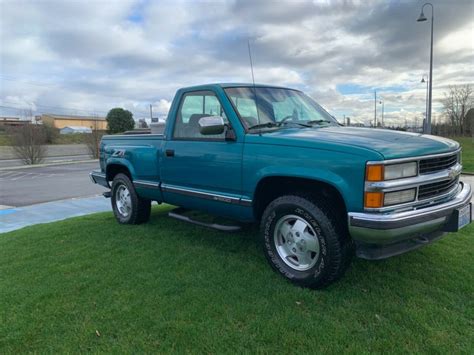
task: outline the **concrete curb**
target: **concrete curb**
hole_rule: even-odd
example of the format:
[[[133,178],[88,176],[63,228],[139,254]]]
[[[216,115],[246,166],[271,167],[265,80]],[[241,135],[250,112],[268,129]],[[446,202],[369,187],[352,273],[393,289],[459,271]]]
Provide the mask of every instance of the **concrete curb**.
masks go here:
[[[6,167],[0,168],[0,171],[9,170],[17,170],[35,168],[40,167],[44,167],[60,165],[67,165],[92,162],[97,162],[100,160],[96,159],[89,159],[87,160],[69,160],[53,162],[41,164],[27,165],[20,166]]]

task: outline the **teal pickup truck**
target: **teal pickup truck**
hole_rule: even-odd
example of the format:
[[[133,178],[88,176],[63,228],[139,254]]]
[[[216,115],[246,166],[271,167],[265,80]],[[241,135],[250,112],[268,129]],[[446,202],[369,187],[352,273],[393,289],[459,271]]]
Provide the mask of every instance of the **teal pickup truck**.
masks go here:
[[[367,259],[380,259],[400,254],[438,240],[444,233],[456,231],[472,222],[471,187],[459,179],[462,168],[460,147],[457,142],[439,137],[379,129],[343,127],[316,102],[298,90],[264,85],[234,84],[212,84],[179,89],[176,94],[162,133],[110,135],[103,138],[100,144],[100,170],[90,173],[92,181],[111,189],[105,195],[110,198],[114,214],[120,224],[139,224],[149,220],[151,201],[178,206],[169,215],[185,221],[227,231],[238,230],[239,224],[212,224],[189,216],[189,211],[200,211],[244,223],[260,223],[260,243],[271,266],[284,277],[301,286],[315,288],[323,287],[342,276],[353,255]]]

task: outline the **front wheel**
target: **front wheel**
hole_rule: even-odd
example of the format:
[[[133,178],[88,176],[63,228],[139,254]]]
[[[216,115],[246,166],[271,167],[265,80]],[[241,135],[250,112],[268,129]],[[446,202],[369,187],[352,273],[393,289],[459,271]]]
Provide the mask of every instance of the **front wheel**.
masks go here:
[[[322,201],[314,200],[295,195],[289,195],[280,197],[271,202],[265,210],[261,222],[261,241],[266,258],[274,269],[283,276],[299,286],[314,288],[320,288],[326,286],[341,277],[350,262],[351,256],[350,239],[341,226],[342,221],[337,221],[337,214]]]
[[[122,224],[138,224],[146,222],[149,220],[151,209],[151,201],[146,199],[141,198],[137,195],[132,182],[128,176],[124,174],[117,174],[113,179],[111,195],[111,201],[114,214],[118,222]]]

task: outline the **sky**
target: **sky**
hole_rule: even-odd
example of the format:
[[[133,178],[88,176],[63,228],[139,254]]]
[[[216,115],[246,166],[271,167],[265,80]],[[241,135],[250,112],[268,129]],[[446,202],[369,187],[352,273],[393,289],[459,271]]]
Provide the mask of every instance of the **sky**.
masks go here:
[[[149,117],[149,104],[153,107],[154,116],[165,116],[176,91],[179,87],[216,82],[252,82],[246,40],[251,44],[255,78],[257,83],[286,86],[303,90],[342,122],[344,115],[351,117],[351,122],[369,124],[374,118],[374,89],[384,102],[385,125],[421,124],[425,112],[426,84],[419,82],[429,71],[430,27],[431,8],[425,7],[426,22],[416,22],[424,1],[317,0],[313,1],[280,0],[268,1],[180,1],[126,0],[104,1],[0,0],[0,116],[24,116],[30,109],[34,114],[55,113],[104,116],[111,107],[122,107],[132,111],[136,119]],[[450,85],[474,84],[474,0],[433,0],[434,16],[433,119],[442,120],[442,99]],[[383,105],[377,104],[379,121]]]

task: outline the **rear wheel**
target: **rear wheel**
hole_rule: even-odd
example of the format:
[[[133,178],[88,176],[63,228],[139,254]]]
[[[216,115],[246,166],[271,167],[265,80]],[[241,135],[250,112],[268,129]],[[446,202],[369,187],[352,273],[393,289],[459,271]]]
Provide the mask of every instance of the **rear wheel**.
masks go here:
[[[342,221],[337,219],[337,214],[322,201],[296,195],[287,195],[276,199],[268,205],[264,212],[261,223],[261,242],[267,259],[276,271],[292,282],[303,287],[318,288],[326,286],[341,277],[349,264],[352,256],[350,238],[341,226]]]
[[[120,173],[115,176],[112,184],[111,201],[114,214],[118,222],[122,224],[138,224],[146,222],[149,220],[151,209],[151,201],[146,199],[141,198],[138,196],[130,179],[127,175]]]

